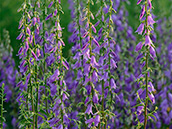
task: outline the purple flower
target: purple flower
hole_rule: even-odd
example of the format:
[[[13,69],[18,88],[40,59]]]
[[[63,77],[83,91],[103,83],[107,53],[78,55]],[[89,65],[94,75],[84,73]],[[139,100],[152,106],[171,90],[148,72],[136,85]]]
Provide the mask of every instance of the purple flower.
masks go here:
[[[93,40],[94,44],[98,47],[100,47],[99,43],[97,42],[95,38],[93,38]]]
[[[54,12],[54,16],[58,15],[57,14],[57,8]]]
[[[136,47],[135,51],[137,52],[142,49],[143,44],[144,43],[140,42],[136,45]]]
[[[153,104],[155,103],[155,98],[153,94],[152,93],[148,94],[148,95]]]
[[[111,65],[110,63],[112,69],[113,67],[114,69],[117,68],[116,62],[111,58],[110,61]]]
[[[144,107],[145,106],[138,106],[137,111],[139,116],[142,112]]]
[[[36,24],[36,17],[34,17],[33,20],[33,26],[37,25]]]
[[[48,15],[45,20],[47,20],[51,18],[53,16],[52,13]]]
[[[97,93],[94,93],[93,100],[94,103],[97,104],[98,104],[98,97]]]
[[[96,61],[95,57],[93,55],[91,58],[91,64],[94,68],[94,66],[99,66],[99,65]]]
[[[68,70],[69,70],[69,65],[67,61],[63,62],[65,61],[62,61],[64,67]]]
[[[142,88],[137,91],[139,96],[143,93],[143,89]]]
[[[151,46],[152,42],[149,36],[150,35],[145,35],[145,43],[146,47],[147,45]]]
[[[94,120],[95,126],[99,126],[98,125],[100,122],[100,117],[101,116],[97,115]]]
[[[168,95],[169,100],[172,101],[172,93],[169,92]],[[171,115],[171,117],[172,117],[172,116]]]
[[[33,57],[37,60],[38,60],[38,59],[35,53],[31,50],[31,53]]]
[[[144,29],[144,23],[141,23],[139,27],[137,28],[136,32],[139,32],[137,33],[141,35]]]
[[[138,0],[137,5],[140,4],[142,0]]]
[[[27,31],[28,35],[31,35],[31,31],[30,31],[29,27],[27,27]]]
[[[150,14],[148,17],[148,25],[152,25],[156,22],[152,19],[152,16]]]
[[[86,49],[89,44],[90,43],[86,43],[81,49],[82,51]]]
[[[57,129],[63,129],[63,125],[61,124],[60,124]]]
[[[53,1],[48,5],[48,9],[49,8],[53,5]]]
[[[145,13],[145,5],[143,5],[142,8],[140,16],[140,19],[142,19]]]
[[[110,84],[111,88],[116,89],[116,84],[113,78],[110,79]]]
[[[86,111],[85,112],[85,113],[90,114],[90,113],[93,114],[92,111],[92,105],[90,103],[87,107]]]
[[[152,5],[150,0],[148,0],[148,5],[151,10],[152,6]]]
[[[151,46],[150,45],[149,51],[150,49],[150,54],[154,57],[152,58],[156,57],[155,49]]]
[[[95,27],[93,26],[95,25],[92,25],[92,29],[95,34],[97,32]]]
[[[24,34],[21,32],[17,38],[15,39],[20,40]]]
[[[155,91],[156,91],[152,83],[153,82],[150,82],[148,83],[149,87],[148,88],[150,92]]]
[[[20,48],[18,52],[18,55],[21,55],[24,49],[25,48],[21,47]]]
[[[88,30],[87,33],[86,31],[82,37],[85,38],[88,34]]]
[[[92,127],[91,126],[94,121],[94,120],[95,119],[91,118],[89,119],[84,123],[89,124],[88,127]]]

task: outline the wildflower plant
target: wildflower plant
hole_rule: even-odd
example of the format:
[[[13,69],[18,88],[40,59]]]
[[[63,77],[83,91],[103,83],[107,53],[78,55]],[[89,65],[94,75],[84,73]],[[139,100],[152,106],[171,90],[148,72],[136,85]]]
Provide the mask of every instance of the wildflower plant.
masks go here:
[[[171,92],[172,88],[171,79],[172,81],[172,64],[171,24],[171,17],[166,18],[158,21],[157,29],[153,30],[155,22],[153,12],[152,0],[138,0],[136,4],[141,6],[141,12],[139,17],[140,23],[136,31],[139,35],[134,35],[133,30],[128,19],[131,10],[127,8],[134,3],[128,0],[68,0],[69,8],[71,11],[71,21],[68,27],[68,31],[72,33],[68,38],[69,43],[73,45],[67,59],[63,55],[63,49],[67,44],[63,32],[65,28],[61,24],[65,19],[70,20],[70,18],[63,19],[63,5],[67,1],[55,0],[23,0],[23,3],[17,12],[21,12],[21,17],[18,28],[20,33],[17,39],[21,41],[19,50],[17,55],[20,60],[19,67],[19,71],[16,70],[14,61],[12,58],[12,49],[10,46],[10,39],[7,31],[4,32],[0,47],[0,64],[1,108],[1,128],[9,128],[3,119],[7,115],[3,111],[4,102],[12,104],[10,116],[12,115],[12,122],[13,128],[28,128],[36,129],[40,128],[55,129],[66,129],[89,128],[93,129],[96,128],[100,129],[113,128],[162,128],[164,127],[171,128],[172,112],[172,106],[170,102],[172,98]],[[15,106],[15,97],[19,107],[19,112]],[[137,45],[134,43],[139,39]],[[16,119],[18,112],[18,120]]]
[[[142,72],[137,81],[138,81],[140,85],[140,89],[137,92],[137,98],[140,104],[136,105],[137,107],[137,112],[139,117],[143,111],[144,113],[144,119],[143,117],[139,119],[138,120],[138,127],[141,127],[139,126],[144,125],[144,129],[146,129],[148,119],[151,119],[151,117],[155,117],[153,114],[156,112],[157,108],[157,106],[154,111],[149,111],[148,103],[151,102],[153,105],[155,102],[155,98],[153,94],[153,91],[155,91],[154,87],[151,81],[150,76],[152,70],[150,66],[149,65],[149,57],[154,60],[154,58],[156,58],[155,46],[154,46],[150,37],[150,35],[153,29],[153,25],[155,22],[152,17],[151,13],[152,5],[151,0],[148,0],[144,1],[140,0],[136,3],[139,4],[142,2],[143,2],[142,8],[140,16],[141,23],[136,32],[137,32],[142,35],[143,31],[144,31],[143,37],[144,35],[143,41],[139,42],[136,47],[136,51],[142,50],[141,51],[141,52],[143,55],[141,59],[141,63],[145,64],[143,65],[144,67]],[[144,96],[142,95],[145,94]]]
[[[0,106],[1,112],[0,121],[0,125],[1,129],[5,128],[4,127],[4,122],[6,121],[3,115],[6,111],[4,109],[4,105],[3,104],[6,99],[5,100],[4,87],[5,87],[4,83],[3,83],[0,88],[0,94],[1,102]]]
[[[17,85],[20,91],[19,95],[18,100],[20,104],[20,116],[19,118],[23,119],[20,124],[20,128],[25,127],[32,128],[45,127],[49,128],[50,127],[66,128],[68,122],[68,118],[67,114],[65,110],[65,104],[64,102],[69,96],[66,91],[64,76],[65,69],[70,69],[67,62],[62,55],[62,47],[65,45],[62,39],[62,29],[60,25],[60,12],[62,12],[61,3],[60,1],[51,1],[47,8],[51,8],[54,3],[54,7],[47,11],[54,11],[47,15],[46,1],[24,1],[23,5],[21,9],[23,11],[24,15],[19,26],[22,27],[21,32],[17,39],[21,39],[20,35],[22,34],[23,38],[23,42],[18,54],[22,60],[20,64],[20,72],[23,77]],[[39,15],[43,12],[43,17]],[[52,31],[47,31],[49,27]],[[47,22],[50,18],[51,22]],[[50,109],[47,107],[51,107]]]

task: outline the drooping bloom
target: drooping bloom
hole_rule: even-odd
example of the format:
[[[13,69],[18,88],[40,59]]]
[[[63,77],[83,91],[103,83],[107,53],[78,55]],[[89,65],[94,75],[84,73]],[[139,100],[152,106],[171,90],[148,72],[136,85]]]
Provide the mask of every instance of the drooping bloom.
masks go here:
[[[136,32],[139,32],[137,33],[141,35],[144,29],[144,23],[141,23],[139,27],[137,28]]]
[[[136,46],[135,52],[136,51],[137,52],[142,49],[143,45],[142,41],[141,43],[140,41]]]

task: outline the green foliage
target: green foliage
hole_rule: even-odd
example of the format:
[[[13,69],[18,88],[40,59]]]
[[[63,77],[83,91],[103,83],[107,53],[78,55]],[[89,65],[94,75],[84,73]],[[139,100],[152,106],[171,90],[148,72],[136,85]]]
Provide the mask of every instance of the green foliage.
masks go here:
[[[1,111],[0,115],[1,113],[0,120],[0,125],[1,129],[3,129],[3,122],[5,122],[6,121],[3,115],[3,113],[5,113],[6,112],[4,108],[3,109],[3,104],[5,100],[4,87],[4,83],[3,83],[0,89],[0,94],[1,102],[0,107]]]

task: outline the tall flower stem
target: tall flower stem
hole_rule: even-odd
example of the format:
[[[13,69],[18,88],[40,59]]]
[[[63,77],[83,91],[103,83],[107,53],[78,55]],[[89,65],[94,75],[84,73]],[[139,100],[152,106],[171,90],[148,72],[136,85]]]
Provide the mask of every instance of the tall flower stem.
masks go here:
[[[77,16],[77,23],[79,34],[78,32],[79,41],[78,39],[81,49],[83,45],[82,44],[81,30],[80,21],[80,13],[81,15],[80,10],[81,6],[80,5],[81,0],[77,0],[76,2]],[[84,69],[84,55],[81,56],[82,68],[82,72],[84,72],[83,67]],[[87,127],[86,123],[84,121],[84,128],[86,129]],[[83,109],[85,112],[86,108],[85,105],[83,105]],[[83,83],[85,81],[85,75],[83,75]],[[81,88],[84,87],[84,86],[85,85],[81,84]],[[81,95],[84,96],[84,94]],[[86,115],[85,116],[86,118]]]
[[[39,91],[38,77],[37,72],[38,72],[37,61],[35,61],[35,77],[34,75],[35,79],[36,91],[36,97],[35,112],[35,128],[37,129],[38,127],[38,105]],[[36,17],[36,8],[37,0],[36,0],[34,4],[33,13],[34,11],[34,17]],[[34,40],[33,38],[34,42],[34,45],[36,45],[35,36],[35,26],[33,26],[33,34]]]
[[[45,34],[45,28],[46,20],[45,22],[46,8],[46,0],[44,0],[43,5],[43,10],[44,8],[43,15],[43,49],[44,59],[46,55],[45,52],[45,36],[44,38]],[[45,104],[46,112],[48,115],[48,98],[46,97],[45,100]],[[46,63],[45,58],[43,63],[44,73],[46,73]],[[48,95],[47,89],[45,87],[45,91],[44,91],[46,96]],[[44,76],[44,83],[46,86],[46,79]]]
[[[3,129],[3,120],[4,122],[3,117],[3,112],[4,112],[3,108],[4,94],[4,84],[3,82],[1,89],[1,94],[0,92],[1,100],[1,107],[0,105],[1,109],[1,129]]]
[[[104,105],[105,97],[104,99],[105,95],[104,83],[105,83],[103,79],[102,81],[102,103],[101,104],[102,108],[101,108],[103,120],[102,122],[104,122]],[[104,17],[103,6],[103,2],[105,1],[101,0],[101,17]],[[101,18],[102,24],[104,27],[104,20],[103,22]],[[100,129],[101,127],[100,122],[98,128]],[[104,126],[101,128],[104,129]]]
[[[144,112],[145,117],[144,122],[144,129],[146,129],[147,121],[147,113],[148,99],[148,72],[146,72],[146,100],[144,110],[145,108],[145,114]],[[146,29],[147,35],[149,33],[148,28],[148,13],[147,6],[148,0],[146,0],[145,4],[146,16]],[[149,51],[147,47],[146,52],[146,71],[148,68],[148,61]]]

